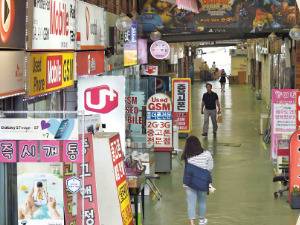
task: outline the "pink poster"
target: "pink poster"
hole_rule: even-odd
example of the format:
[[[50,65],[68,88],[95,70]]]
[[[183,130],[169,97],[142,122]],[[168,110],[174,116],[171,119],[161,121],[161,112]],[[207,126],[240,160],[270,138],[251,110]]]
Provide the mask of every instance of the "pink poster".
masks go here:
[[[18,145],[19,157],[19,162],[37,162],[38,160],[38,141],[19,141]]]
[[[82,161],[82,145],[81,141],[63,141],[63,160],[64,162],[77,163],[81,163]]]
[[[16,141],[0,141],[0,163],[15,163],[17,161],[16,152],[17,152],[16,145]]]
[[[278,156],[289,156],[289,143],[290,137],[296,129],[296,90],[292,89],[272,89],[272,126],[271,141],[272,155],[272,159],[277,159]]]
[[[138,39],[138,58],[139,64],[148,64],[148,40],[146,39]]]
[[[58,141],[41,141],[40,144],[40,161],[43,162],[59,162],[61,161],[60,152],[60,142]]]

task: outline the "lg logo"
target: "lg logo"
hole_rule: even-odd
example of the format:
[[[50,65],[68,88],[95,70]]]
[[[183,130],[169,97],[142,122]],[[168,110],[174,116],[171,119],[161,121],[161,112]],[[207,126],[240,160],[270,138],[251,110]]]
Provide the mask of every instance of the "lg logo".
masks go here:
[[[99,113],[106,114],[112,111],[118,107],[119,103],[118,96],[119,98],[118,92],[110,88],[109,86],[105,85],[101,85],[101,86],[90,88],[84,91],[84,101],[85,109],[89,111]]]
[[[0,0],[0,33],[1,41],[6,44],[10,37],[14,26],[15,16],[15,4],[14,0]]]

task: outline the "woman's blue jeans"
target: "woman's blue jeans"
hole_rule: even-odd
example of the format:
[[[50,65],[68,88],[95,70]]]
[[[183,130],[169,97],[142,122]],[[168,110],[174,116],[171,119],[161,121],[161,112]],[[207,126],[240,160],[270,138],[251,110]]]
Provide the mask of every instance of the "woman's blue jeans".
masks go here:
[[[199,217],[201,218],[205,218],[206,210],[206,204],[207,196],[207,192],[203,192],[194,190],[188,187],[185,187],[186,191],[187,200],[188,212],[188,216],[190,220],[196,219],[197,218],[196,213],[197,203],[198,201],[199,207]]]

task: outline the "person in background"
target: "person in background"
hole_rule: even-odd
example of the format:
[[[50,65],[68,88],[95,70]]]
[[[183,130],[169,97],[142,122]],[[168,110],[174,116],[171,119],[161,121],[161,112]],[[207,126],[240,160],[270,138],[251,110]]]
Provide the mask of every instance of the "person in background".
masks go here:
[[[214,136],[216,136],[218,127],[217,122],[217,113],[221,113],[221,109],[218,95],[214,92],[212,90],[212,84],[208,83],[206,85],[207,92],[203,95],[201,109],[201,114],[204,114],[204,120],[203,131],[202,136],[206,136],[205,137],[208,135],[209,123],[209,117],[211,117],[211,119],[213,126],[213,132]],[[218,107],[218,112],[217,110]]]
[[[187,138],[184,150],[181,158],[186,164],[190,164],[197,167],[201,170],[206,170],[210,173],[213,168],[213,159],[211,153],[208,151],[206,151],[202,148],[201,143],[198,138],[194,136],[191,136]],[[206,225],[208,221],[205,217],[206,215],[206,202],[207,198],[208,190],[204,191],[196,190],[184,184],[184,187],[186,191],[187,204],[188,208],[188,216],[190,221],[190,225],[195,225],[196,216],[197,200],[199,207],[199,225]],[[188,176],[187,175],[186,170],[184,176]],[[204,176],[200,178],[206,179]],[[183,179],[185,182],[185,177]]]
[[[219,79],[221,86],[221,91],[224,92],[225,92],[225,87],[227,75],[224,69],[222,69],[221,72],[220,81]]]
[[[216,63],[214,61],[211,68],[212,73],[214,73],[215,72],[217,67],[216,68]]]

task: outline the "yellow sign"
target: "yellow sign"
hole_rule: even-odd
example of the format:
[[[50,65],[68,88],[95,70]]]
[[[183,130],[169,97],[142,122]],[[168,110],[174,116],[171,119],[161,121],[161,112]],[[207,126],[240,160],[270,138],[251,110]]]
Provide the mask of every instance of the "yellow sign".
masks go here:
[[[124,50],[124,65],[125,67],[129,66],[133,66],[138,64],[137,57],[137,51],[135,50]]]
[[[131,204],[130,195],[129,193],[127,181],[126,180],[118,186],[118,194],[121,207],[121,214],[123,222],[124,225],[133,225],[133,217],[131,208]]]
[[[69,87],[74,85],[74,53],[30,53],[27,72],[28,80],[27,90],[28,96],[35,96],[59,90],[64,88]]]

